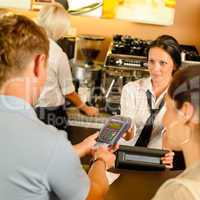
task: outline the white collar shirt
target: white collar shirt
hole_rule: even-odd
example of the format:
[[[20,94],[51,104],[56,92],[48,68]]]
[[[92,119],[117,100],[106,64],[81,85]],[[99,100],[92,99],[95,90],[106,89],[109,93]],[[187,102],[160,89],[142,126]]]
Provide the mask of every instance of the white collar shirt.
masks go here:
[[[130,82],[124,86],[122,90],[121,101],[121,115],[130,117],[132,120],[133,126],[135,130],[135,134],[133,138],[131,140],[127,141],[123,139],[121,139],[120,143],[125,145],[129,145],[134,146],[139,137],[144,126],[146,121],[150,115],[150,111],[147,99],[146,92],[148,89],[151,93],[152,101],[152,109],[158,108],[167,91],[166,89],[157,99],[155,96],[153,92],[151,80],[150,76],[149,78],[145,78],[132,82]],[[162,123],[162,119],[165,111],[165,107],[164,105],[156,116],[152,133],[149,144],[148,145],[149,148],[162,148],[162,130],[163,128]]]
[[[65,96],[75,91],[75,89],[72,80],[72,76],[70,67],[67,56],[59,46],[57,43],[50,39],[49,38],[50,45],[48,63],[48,68],[47,79],[37,104],[37,106],[42,107],[51,107],[60,106],[64,104],[65,102]]]

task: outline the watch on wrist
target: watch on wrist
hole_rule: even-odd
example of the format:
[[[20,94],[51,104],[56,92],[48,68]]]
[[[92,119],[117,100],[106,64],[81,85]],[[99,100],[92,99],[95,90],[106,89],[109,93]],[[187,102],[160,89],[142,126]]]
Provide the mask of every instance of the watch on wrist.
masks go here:
[[[103,158],[99,157],[98,158],[92,159],[90,165],[90,166],[96,162],[99,161],[103,162],[105,167],[105,170],[107,170],[107,166],[106,162]]]

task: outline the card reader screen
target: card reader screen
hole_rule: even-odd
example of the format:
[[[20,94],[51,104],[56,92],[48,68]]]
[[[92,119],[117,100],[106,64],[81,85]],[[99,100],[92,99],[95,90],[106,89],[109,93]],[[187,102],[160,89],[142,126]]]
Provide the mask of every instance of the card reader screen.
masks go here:
[[[125,156],[125,160],[130,161],[140,161],[144,162],[153,163],[160,164],[160,158],[158,157],[146,156],[142,155],[138,155],[126,154]]]
[[[122,123],[116,122],[111,121],[108,125],[108,128],[113,129],[119,130],[122,126]]]

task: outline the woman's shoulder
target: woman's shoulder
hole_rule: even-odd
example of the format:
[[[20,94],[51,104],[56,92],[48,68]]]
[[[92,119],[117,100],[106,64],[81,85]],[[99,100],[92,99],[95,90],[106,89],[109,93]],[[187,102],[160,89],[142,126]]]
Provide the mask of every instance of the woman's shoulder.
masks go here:
[[[197,170],[199,173],[199,164],[185,171],[175,178],[170,179],[164,183],[158,191],[153,199],[153,200],[162,199],[163,196],[169,196],[171,193],[171,199],[182,200],[189,200],[187,199],[194,200],[199,200],[200,198],[200,192],[199,187],[200,189],[200,175],[197,174]]]
[[[199,182],[200,185],[200,172],[199,174],[200,166],[200,161],[198,161],[196,162],[189,167],[181,173],[178,177],[179,178],[183,178],[181,179],[186,178],[191,180],[195,180]]]
[[[49,39],[50,53],[52,50],[52,53],[59,53],[63,52],[62,49],[54,40],[50,39]]]
[[[169,195],[171,200],[189,200],[187,199],[194,200],[198,200],[194,198],[190,190],[186,185],[185,187],[184,181],[183,181],[178,178],[172,178],[165,182],[159,189],[155,195],[152,200],[165,200],[169,199]]]
[[[50,67],[54,67],[52,68],[58,67],[58,63],[62,62],[66,62],[68,61],[67,58],[66,54],[64,53],[62,49],[56,42],[51,39],[49,39],[49,46],[50,44],[49,53],[49,57],[48,62],[50,63]]]
[[[141,78],[143,79],[139,79],[137,80],[128,82],[125,86],[124,84],[124,89],[142,89],[146,90],[146,89],[148,86],[149,82],[149,78]]]

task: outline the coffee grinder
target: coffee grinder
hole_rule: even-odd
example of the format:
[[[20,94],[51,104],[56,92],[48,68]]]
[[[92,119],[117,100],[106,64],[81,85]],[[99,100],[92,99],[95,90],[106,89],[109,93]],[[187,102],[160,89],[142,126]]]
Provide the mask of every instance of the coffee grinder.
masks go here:
[[[75,52],[75,56],[74,61],[72,67],[72,72],[75,79],[79,81],[78,90],[79,96],[80,96],[83,102],[87,102],[88,104],[95,105],[95,102],[98,95],[98,89],[100,88],[101,74],[102,67],[96,60],[99,54],[102,47],[102,44],[104,40],[104,37],[100,36],[92,35],[79,35],[76,40]]]

